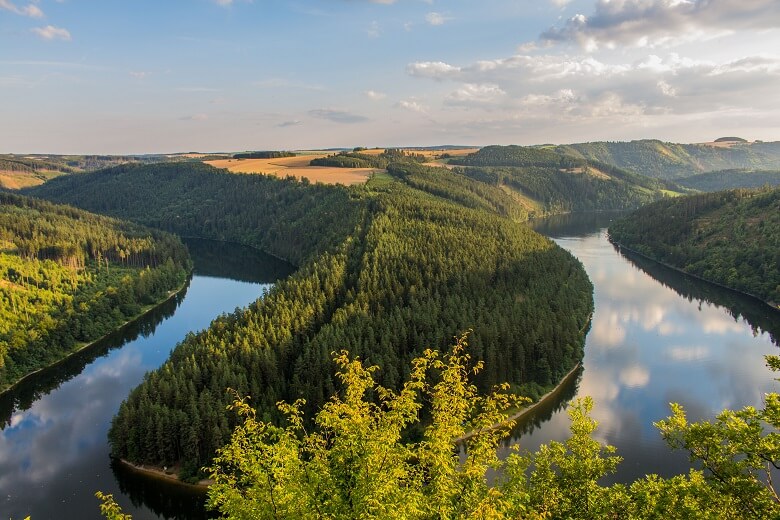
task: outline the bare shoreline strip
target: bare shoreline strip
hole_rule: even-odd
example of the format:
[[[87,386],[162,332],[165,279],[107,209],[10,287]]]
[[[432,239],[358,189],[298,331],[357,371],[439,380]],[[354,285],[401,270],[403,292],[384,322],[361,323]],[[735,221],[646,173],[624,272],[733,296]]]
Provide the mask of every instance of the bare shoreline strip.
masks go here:
[[[512,421],[516,421],[533,412],[538,407],[557,395],[565,384],[569,382],[577,373],[583,364],[579,361],[560,381],[559,383],[535,402],[506,417],[503,421],[498,422],[486,428],[469,432],[457,438],[452,441],[456,444],[464,442],[481,433],[501,427]]]
[[[190,483],[181,481],[177,472],[169,472],[161,468],[157,467],[142,465],[136,465],[122,458],[116,459],[119,463],[132,470],[143,475],[144,477],[157,478],[170,481],[182,486],[189,487],[200,491],[205,492],[213,482],[206,479],[202,480],[197,483]]]

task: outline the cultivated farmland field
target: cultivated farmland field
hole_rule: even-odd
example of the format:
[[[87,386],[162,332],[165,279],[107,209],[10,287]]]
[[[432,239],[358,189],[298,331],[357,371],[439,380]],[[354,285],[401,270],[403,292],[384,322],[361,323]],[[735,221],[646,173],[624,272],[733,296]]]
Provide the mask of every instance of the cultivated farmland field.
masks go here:
[[[234,173],[256,173],[269,174],[279,177],[294,176],[299,179],[306,178],[312,183],[321,182],[327,184],[338,184],[351,185],[364,183],[375,173],[383,171],[371,168],[349,168],[317,167],[309,166],[309,162],[313,159],[330,155],[325,153],[312,153],[312,154],[270,159],[226,159],[209,161],[205,163],[218,168],[222,168]]]

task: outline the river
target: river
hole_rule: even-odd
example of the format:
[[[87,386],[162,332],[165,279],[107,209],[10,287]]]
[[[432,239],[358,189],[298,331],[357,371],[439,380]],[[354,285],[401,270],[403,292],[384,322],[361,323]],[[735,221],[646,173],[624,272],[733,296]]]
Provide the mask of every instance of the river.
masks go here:
[[[613,445],[624,459],[617,472],[606,481],[630,481],[650,473],[666,476],[687,472],[689,465],[687,453],[669,450],[652,423],[669,416],[671,402],[682,403],[692,420],[712,419],[723,408],[739,408],[749,405],[760,407],[765,393],[779,390],[772,373],[765,367],[763,356],[778,353],[777,341],[780,337],[780,313],[755,300],[692,278],[639,257],[622,255],[608,240],[606,229],[615,214],[587,214],[556,217],[537,222],[534,227],[578,258],[583,264],[594,285],[595,313],[587,339],[581,376],[562,389],[561,396],[541,408],[515,430],[511,443],[532,451],[550,440],[564,441],[568,435],[569,420],[563,405],[575,396],[592,396],[595,401],[592,417],[600,423],[595,435],[599,441]]]
[[[113,494],[126,513],[132,513],[134,520],[165,518],[205,518],[203,494],[177,484],[141,478],[119,467],[111,467],[107,435],[111,419],[132,388],[140,383],[145,373],[158,367],[168,358],[171,350],[188,332],[202,330],[218,315],[243,307],[255,300],[276,280],[291,273],[292,266],[252,249],[218,242],[191,240],[187,242],[195,264],[195,271],[185,291],[141,319],[58,365],[37,374],[0,398],[0,518],[22,519],[31,514],[33,520],[101,518],[95,490]]]
[[[596,438],[617,447],[624,461],[610,481],[629,481],[651,472],[669,476],[688,469],[687,454],[668,450],[652,423],[669,415],[669,402],[683,403],[693,419],[712,418],[720,409],[762,404],[763,393],[778,389],[770,371],[764,367],[763,355],[779,352],[773,338],[780,338],[780,314],[755,301],[680,274],[643,259],[623,256],[606,240],[606,229],[612,217],[607,214],[560,217],[537,222],[535,227],[580,259],[595,285],[595,309],[581,373],[552,400],[537,408],[516,430],[511,441],[531,450],[550,440],[565,440],[569,423],[563,405],[574,396],[592,395],[596,402],[592,415],[599,423]],[[196,271],[185,293],[133,325],[62,364],[44,372],[0,399],[0,518],[20,519],[31,513],[33,520],[56,518],[100,519],[95,490],[113,493],[123,509],[137,520],[156,518],[205,518],[202,495],[182,486],[139,477],[121,468],[111,468],[105,434],[119,405],[146,372],[165,362],[172,347],[188,332],[204,329],[215,316],[254,301],[273,281],[290,273],[290,266],[249,249],[200,241],[189,244],[195,260]]]

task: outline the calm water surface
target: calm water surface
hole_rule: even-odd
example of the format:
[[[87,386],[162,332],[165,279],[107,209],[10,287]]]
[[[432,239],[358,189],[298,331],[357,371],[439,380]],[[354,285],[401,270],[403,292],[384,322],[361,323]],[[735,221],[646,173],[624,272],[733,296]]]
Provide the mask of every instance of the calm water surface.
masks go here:
[[[158,367],[167,359],[172,348],[189,332],[204,329],[217,316],[253,302],[277,279],[290,273],[292,266],[247,248],[207,241],[187,241],[195,263],[195,273],[185,293],[134,324],[84,352],[26,382],[14,391],[0,397],[0,518],[20,519],[32,514],[33,520],[101,518],[94,492],[98,490],[113,494],[122,507],[136,519],[204,517],[202,496],[182,486],[142,478],[111,466],[106,438],[111,419],[121,403],[147,372]]]
[[[535,227],[580,259],[594,284],[595,313],[586,344],[583,368],[580,379],[564,390],[564,395],[519,428],[513,441],[532,451],[544,442],[567,439],[569,421],[562,405],[574,396],[592,396],[596,403],[592,415],[599,423],[596,439],[616,446],[624,459],[614,480],[627,481],[651,473],[667,476],[687,471],[689,465],[686,453],[668,450],[653,423],[669,415],[669,402],[679,402],[694,420],[711,418],[724,408],[738,408],[748,405],[761,406],[764,393],[779,390],[764,362],[764,354],[779,354],[775,339],[780,338],[780,314],[753,300],[690,278],[641,258],[623,256],[607,241],[606,228],[613,216],[601,215],[576,215],[540,221]]]

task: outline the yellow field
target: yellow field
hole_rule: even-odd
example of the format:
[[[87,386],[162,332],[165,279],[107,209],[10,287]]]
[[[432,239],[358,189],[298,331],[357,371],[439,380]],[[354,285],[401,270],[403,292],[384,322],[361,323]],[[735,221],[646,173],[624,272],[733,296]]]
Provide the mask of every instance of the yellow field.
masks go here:
[[[0,187],[14,190],[41,185],[47,180],[59,176],[60,172],[41,171],[36,173],[8,171],[0,171]]]
[[[329,155],[325,153],[313,153],[308,155],[270,159],[230,159],[207,161],[205,163],[218,168],[222,168],[234,173],[257,173],[270,174],[279,177],[294,176],[299,179],[306,178],[312,183],[321,182],[327,184],[340,184],[349,185],[365,183],[373,173],[383,171],[370,168],[348,168],[318,167],[308,166],[312,159]]]

